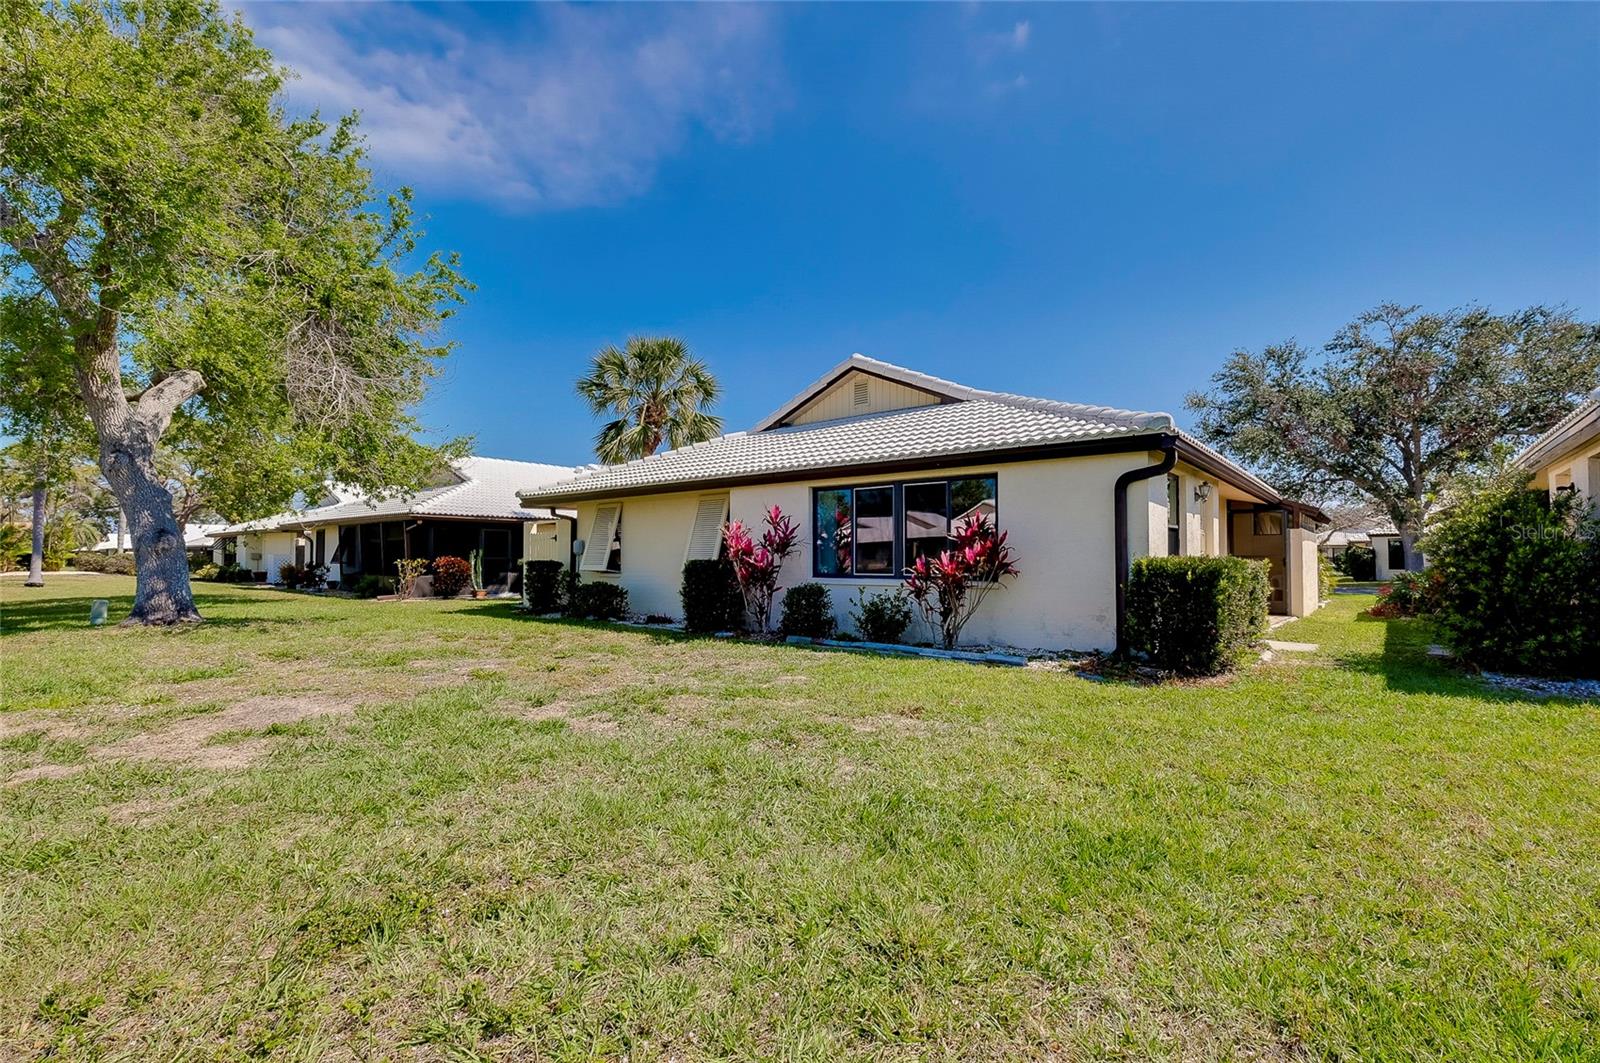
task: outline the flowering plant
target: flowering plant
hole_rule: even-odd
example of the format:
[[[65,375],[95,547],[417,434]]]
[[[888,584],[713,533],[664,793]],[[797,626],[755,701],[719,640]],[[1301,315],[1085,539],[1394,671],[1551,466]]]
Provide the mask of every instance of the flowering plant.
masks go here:
[[[952,546],[937,557],[919,556],[907,573],[905,583],[908,595],[928,624],[939,632],[944,649],[952,649],[957,645],[962,629],[990,592],[1000,585],[1000,579],[1019,575],[1014,551],[1007,545],[1007,533],[995,530],[983,515],[965,519],[951,536]]]
[[[769,630],[771,613],[782,562],[795,552],[799,529],[792,520],[783,514],[778,506],[773,506],[765,515],[766,530],[758,542],[741,521],[731,521],[724,532],[727,557],[731,564],[748,612],[757,630],[764,633]]]

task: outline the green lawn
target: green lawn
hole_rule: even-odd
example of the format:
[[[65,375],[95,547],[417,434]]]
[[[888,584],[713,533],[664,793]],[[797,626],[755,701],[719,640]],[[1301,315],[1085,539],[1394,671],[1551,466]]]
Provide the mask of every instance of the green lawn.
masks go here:
[[[0,1057],[465,1059],[1600,1058],[1600,706],[1488,692],[1426,659],[1424,628],[1357,617],[1372,598],[1348,595],[1275,636],[1322,645],[1227,682],[1150,687],[1090,682],[1070,675],[717,642],[521,618],[505,603],[374,603],[204,585],[206,625],[178,632],[87,628],[88,598],[111,596],[114,620],[128,610],[131,580],[80,576],[34,592],[4,580],[0,644]]]

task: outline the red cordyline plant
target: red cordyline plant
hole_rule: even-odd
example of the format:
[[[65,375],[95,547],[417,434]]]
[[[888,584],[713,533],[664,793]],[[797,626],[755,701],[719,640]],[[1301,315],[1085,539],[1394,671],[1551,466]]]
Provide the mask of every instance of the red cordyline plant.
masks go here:
[[[765,513],[766,530],[757,542],[742,522],[733,520],[724,530],[724,539],[728,559],[731,563],[749,615],[760,633],[767,633],[782,562],[794,553],[799,533],[798,527],[776,505]]]
[[[952,548],[944,551],[936,558],[921,555],[908,571],[905,583],[909,596],[927,623],[939,632],[944,648],[953,649],[957,645],[962,629],[990,592],[1000,586],[1000,580],[1019,574],[1014,551],[1007,545],[1007,533],[995,530],[983,516],[976,516],[963,521],[951,536]]]

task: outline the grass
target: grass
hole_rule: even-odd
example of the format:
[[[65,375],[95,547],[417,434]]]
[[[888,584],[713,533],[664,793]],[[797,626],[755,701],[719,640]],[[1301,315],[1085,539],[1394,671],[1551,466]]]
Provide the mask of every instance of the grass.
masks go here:
[[[88,598],[111,597],[113,619],[130,607],[130,579],[86,576],[35,591],[0,583],[0,1058],[857,1059],[1109,1058],[1600,1059],[1600,707],[1491,692],[1427,659],[1425,627],[1358,617],[1371,597],[1348,595],[1275,636],[1321,645],[1226,682],[1150,687],[1090,682],[1064,674],[754,646],[522,618],[500,602],[381,604],[204,585],[205,625],[173,632],[87,627]]]

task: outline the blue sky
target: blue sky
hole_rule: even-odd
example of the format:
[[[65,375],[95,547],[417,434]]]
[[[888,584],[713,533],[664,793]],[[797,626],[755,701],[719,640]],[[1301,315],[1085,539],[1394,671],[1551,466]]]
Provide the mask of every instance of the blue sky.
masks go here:
[[[477,289],[447,331],[461,345],[421,414],[435,433],[475,435],[480,454],[566,463],[592,461],[593,422],[571,388],[597,347],[637,334],[680,335],[725,384],[720,411],[730,429],[743,428],[855,350],[970,384],[1077,401],[1175,412],[1232,350],[1296,337],[1315,346],[1358,312],[1386,299],[1428,305],[1566,303],[1591,320],[1600,313],[1600,5],[912,5],[403,7],[245,5],[262,41],[300,74],[290,92],[295,107],[362,111],[380,181],[415,186],[433,247],[458,250]]]

